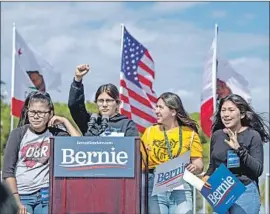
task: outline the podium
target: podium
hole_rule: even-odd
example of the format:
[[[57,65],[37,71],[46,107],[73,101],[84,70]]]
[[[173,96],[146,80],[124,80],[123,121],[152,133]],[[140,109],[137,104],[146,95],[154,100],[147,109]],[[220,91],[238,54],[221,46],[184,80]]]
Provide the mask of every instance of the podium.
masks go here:
[[[147,198],[148,192],[147,171],[147,157],[143,160],[140,149],[140,139],[133,137],[53,137],[51,140],[50,155],[51,153],[50,166],[50,188],[49,213],[54,214],[147,214]],[[142,167],[145,168],[146,176],[142,176]]]

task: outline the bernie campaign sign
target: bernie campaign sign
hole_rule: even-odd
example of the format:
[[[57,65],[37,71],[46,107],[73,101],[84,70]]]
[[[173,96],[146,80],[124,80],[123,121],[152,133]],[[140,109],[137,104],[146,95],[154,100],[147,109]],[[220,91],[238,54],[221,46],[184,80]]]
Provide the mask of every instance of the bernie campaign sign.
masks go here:
[[[226,212],[235,202],[245,191],[246,188],[242,182],[226,168],[224,164],[222,164],[210,177],[207,182],[211,185],[211,189],[209,189],[204,186],[203,187],[202,186],[201,193],[206,199],[213,208],[216,213],[222,214],[226,213]]]

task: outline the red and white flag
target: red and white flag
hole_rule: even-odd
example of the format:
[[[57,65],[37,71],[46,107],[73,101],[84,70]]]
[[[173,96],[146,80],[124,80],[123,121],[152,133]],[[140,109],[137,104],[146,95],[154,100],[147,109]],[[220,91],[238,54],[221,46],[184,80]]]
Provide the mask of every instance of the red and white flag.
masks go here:
[[[217,100],[221,99],[229,94],[237,94],[244,98],[249,104],[251,101],[251,95],[248,82],[245,77],[236,72],[228,61],[220,58],[218,58],[217,63],[217,83],[216,81],[217,87]]]
[[[146,48],[140,43],[123,27],[122,50],[122,57],[120,77],[120,98],[122,102],[120,109],[121,114],[126,115],[136,123],[139,132],[143,133],[145,129],[151,125],[156,122],[156,116],[154,110],[155,104],[156,106],[157,97],[153,89],[153,84],[155,77],[155,73],[154,62],[151,56]]]
[[[206,63],[203,75],[203,85],[201,101],[201,108],[200,117],[201,127],[204,133],[209,137],[211,136],[211,129],[216,103],[222,98],[230,94],[237,94],[243,97],[247,102],[251,102],[251,95],[248,86],[248,81],[241,75],[234,70],[228,61],[221,59],[217,56],[217,25],[216,27],[216,34],[214,39],[209,53],[207,57]],[[216,91],[216,93],[213,92]]]
[[[49,89],[54,90],[59,90],[59,86],[61,85],[61,74],[54,71],[52,66],[41,57],[37,52],[30,48],[22,37],[15,28],[15,25],[13,28],[13,47],[12,70],[12,75],[11,98],[11,115],[19,118],[21,111],[25,98],[27,97],[28,93],[34,90],[45,91]]]
[[[204,133],[205,133],[209,138],[211,134],[212,118],[214,111],[214,107],[215,103],[214,101],[215,97],[213,93],[214,90],[213,87],[215,83],[213,85],[213,75],[215,74],[216,70],[216,65],[214,64],[216,61],[215,53],[216,39],[214,39],[212,43],[211,48],[206,61],[205,68],[203,74],[203,85],[201,97],[201,102],[200,119],[201,127]]]

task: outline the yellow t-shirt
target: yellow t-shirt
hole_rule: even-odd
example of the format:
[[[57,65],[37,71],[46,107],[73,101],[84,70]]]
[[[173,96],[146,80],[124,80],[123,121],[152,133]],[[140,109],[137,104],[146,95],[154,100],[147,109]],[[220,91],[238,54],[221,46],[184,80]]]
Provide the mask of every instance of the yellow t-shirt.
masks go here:
[[[166,142],[165,141],[164,131],[160,127],[159,125],[155,125],[146,129],[142,137],[141,138],[143,144],[147,147],[151,149],[148,152],[148,163],[149,169],[155,168],[156,166],[169,160],[169,155]],[[186,126],[181,126],[182,132],[182,149],[179,154],[180,143],[179,142],[179,127],[174,128],[170,130],[166,131],[170,145],[173,158],[176,157],[179,152],[178,157],[190,149],[191,153],[191,157],[199,157],[199,158],[203,157],[203,151],[201,142],[199,137],[197,133],[190,128]],[[141,146],[142,155],[145,160],[145,152]],[[193,134],[193,140],[191,143],[192,137]]]

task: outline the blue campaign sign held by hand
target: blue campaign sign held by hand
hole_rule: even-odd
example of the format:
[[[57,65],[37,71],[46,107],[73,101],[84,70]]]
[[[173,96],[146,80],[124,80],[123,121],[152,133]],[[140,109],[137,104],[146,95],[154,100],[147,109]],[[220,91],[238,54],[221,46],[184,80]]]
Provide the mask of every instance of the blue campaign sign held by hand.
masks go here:
[[[211,189],[208,189],[205,187],[202,188],[201,193],[207,200],[212,207],[213,207],[214,211],[220,214],[223,214],[227,212],[229,208],[233,205],[238,198],[245,192],[246,188],[244,184],[234,175],[226,168],[224,164],[222,164],[212,175],[208,180],[208,182],[211,186]]]

